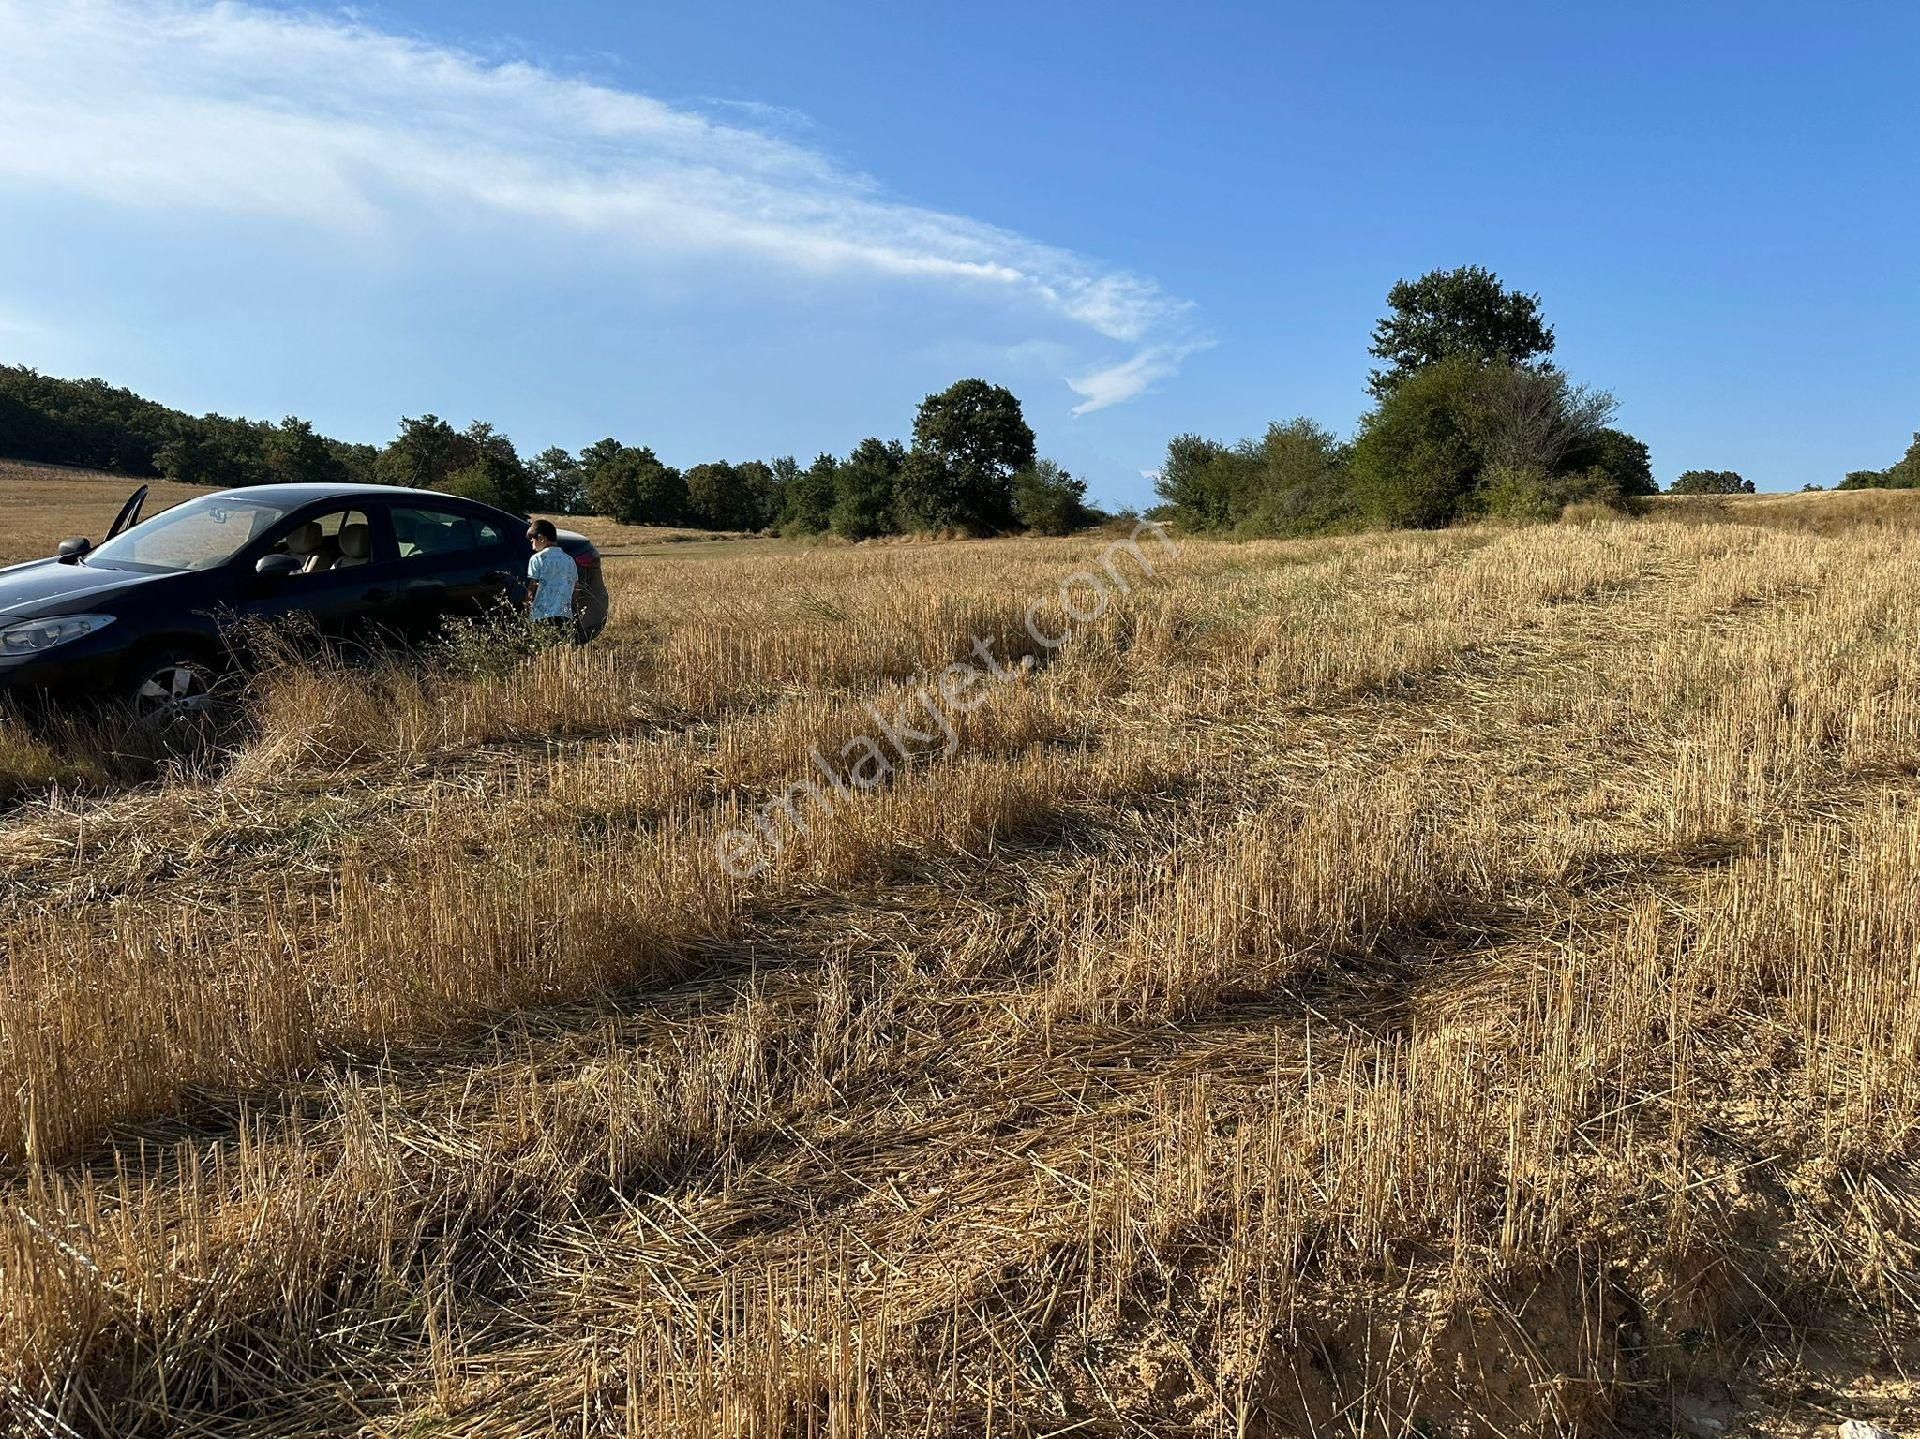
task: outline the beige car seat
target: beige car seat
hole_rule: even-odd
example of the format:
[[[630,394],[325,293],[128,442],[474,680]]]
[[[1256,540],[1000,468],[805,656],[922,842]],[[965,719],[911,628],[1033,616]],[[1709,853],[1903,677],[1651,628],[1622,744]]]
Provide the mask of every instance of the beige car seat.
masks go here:
[[[309,573],[326,568],[328,559],[326,538],[319,523],[315,521],[301,526],[290,532],[285,541],[286,552],[301,561],[301,573]]]
[[[370,527],[365,521],[343,524],[338,533],[339,558],[333,567],[340,568],[362,565],[368,562],[370,554]]]

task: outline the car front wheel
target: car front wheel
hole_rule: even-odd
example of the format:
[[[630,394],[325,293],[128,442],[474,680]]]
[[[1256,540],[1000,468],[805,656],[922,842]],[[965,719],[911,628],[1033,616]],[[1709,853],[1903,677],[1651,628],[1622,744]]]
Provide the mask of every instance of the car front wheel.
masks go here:
[[[201,657],[182,651],[167,651],[144,659],[133,667],[128,696],[136,715],[143,720],[164,721],[199,713],[211,704],[217,677],[214,668]]]

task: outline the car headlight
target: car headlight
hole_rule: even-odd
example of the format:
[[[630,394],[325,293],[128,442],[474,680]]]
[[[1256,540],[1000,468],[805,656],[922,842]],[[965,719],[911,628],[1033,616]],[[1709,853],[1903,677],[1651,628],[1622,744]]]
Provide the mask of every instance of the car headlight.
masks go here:
[[[112,622],[113,616],[97,615],[65,615],[17,622],[0,627],[0,656],[24,655],[49,649],[97,631]]]

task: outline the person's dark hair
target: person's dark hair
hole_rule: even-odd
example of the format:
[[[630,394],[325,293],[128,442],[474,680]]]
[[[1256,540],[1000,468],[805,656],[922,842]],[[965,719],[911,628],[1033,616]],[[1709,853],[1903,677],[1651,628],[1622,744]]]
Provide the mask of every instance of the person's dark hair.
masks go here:
[[[531,522],[530,534],[552,541],[557,541],[557,530],[552,521],[547,519],[537,519]]]

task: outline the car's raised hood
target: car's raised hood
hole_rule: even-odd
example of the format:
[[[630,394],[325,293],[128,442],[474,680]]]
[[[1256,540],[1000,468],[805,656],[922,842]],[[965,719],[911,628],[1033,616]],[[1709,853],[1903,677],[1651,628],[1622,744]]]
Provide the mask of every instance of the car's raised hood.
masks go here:
[[[0,570],[0,622],[82,610],[89,599],[123,591],[131,587],[171,577],[163,574],[64,563],[51,558]]]

